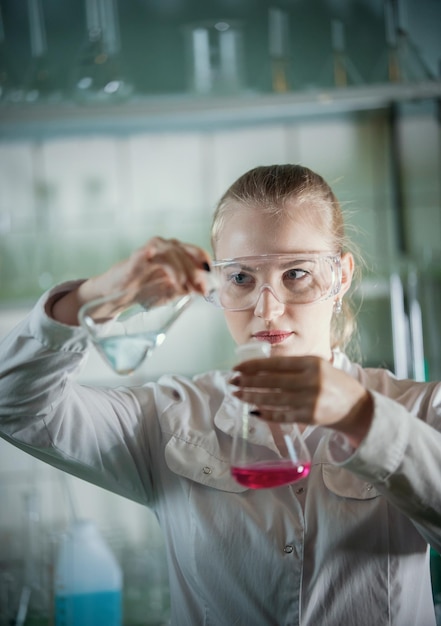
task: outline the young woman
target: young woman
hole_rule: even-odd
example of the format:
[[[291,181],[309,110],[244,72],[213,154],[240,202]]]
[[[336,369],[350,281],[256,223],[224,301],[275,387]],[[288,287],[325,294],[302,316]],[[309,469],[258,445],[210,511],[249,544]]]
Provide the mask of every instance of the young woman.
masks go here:
[[[56,467],[150,507],[159,519],[166,541],[174,625],[315,626],[435,626],[429,569],[429,544],[441,551],[441,385],[397,379],[388,371],[365,369],[349,360],[343,352],[352,321],[346,299],[354,271],[354,259],[345,236],[341,209],[331,189],[319,175],[300,165],[258,167],[240,177],[222,197],[213,220],[214,263],[204,250],[175,240],[153,239],[128,259],[86,281],[61,285],[43,296],[29,316],[1,345],[0,410],[2,436],[13,444]],[[88,300],[125,289],[134,301],[145,286],[166,293],[205,292],[209,266],[220,280],[218,299],[235,342],[268,341],[272,345],[271,358],[246,361],[232,372],[210,371],[191,380],[172,375],[138,388],[110,389],[82,387],[74,378],[90,346],[77,320],[78,308]],[[276,489],[247,489],[232,479],[229,465],[232,437],[245,400],[263,421],[299,423],[313,460],[308,478]]]

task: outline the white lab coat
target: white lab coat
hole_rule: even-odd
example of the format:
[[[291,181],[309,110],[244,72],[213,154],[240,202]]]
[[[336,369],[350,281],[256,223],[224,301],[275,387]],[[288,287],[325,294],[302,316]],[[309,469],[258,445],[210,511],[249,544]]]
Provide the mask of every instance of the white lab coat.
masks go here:
[[[290,486],[264,490],[247,490],[230,477],[229,462],[232,434],[240,411],[239,402],[228,394],[229,372],[211,372],[189,379],[172,375],[138,388],[111,389],[91,388],[75,383],[76,375],[89,348],[83,330],[56,323],[44,314],[45,295],[25,320],[0,345],[0,436],[40,459],[95,484],[150,507],[156,514],[166,538],[173,626],[435,626],[430,580],[428,543],[441,552],[441,384],[400,381],[382,369],[361,369],[340,352],[334,354],[334,365],[360,380],[374,395],[375,415],[369,432],[357,451],[347,448],[345,439],[324,428],[311,428],[306,440],[313,458],[309,477]]]

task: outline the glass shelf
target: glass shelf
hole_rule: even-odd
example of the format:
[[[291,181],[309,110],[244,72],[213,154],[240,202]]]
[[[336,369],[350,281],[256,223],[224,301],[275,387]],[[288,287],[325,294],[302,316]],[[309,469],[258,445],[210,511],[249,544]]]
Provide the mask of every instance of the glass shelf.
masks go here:
[[[169,96],[133,97],[123,103],[111,104],[80,105],[72,102],[40,102],[32,104],[0,103],[0,140],[55,135],[74,135],[91,133],[124,134],[142,131],[146,132],[196,129],[205,130],[254,124],[289,121],[301,117],[332,115],[386,108],[392,103],[418,102],[441,99],[441,79],[416,83],[386,84],[315,90],[282,94],[267,94],[246,92],[233,96],[208,97],[180,94]]]

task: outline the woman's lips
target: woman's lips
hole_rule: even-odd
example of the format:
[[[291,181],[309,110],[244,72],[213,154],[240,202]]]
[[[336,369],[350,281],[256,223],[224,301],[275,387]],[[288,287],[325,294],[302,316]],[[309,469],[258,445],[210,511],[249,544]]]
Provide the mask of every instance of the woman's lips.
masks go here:
[[[282,342],[292,335],[292,332],[288,331],[279,331],[273,330],[275,331],[262,331],[254,334],[253,337],[260,341],[266,341],[272,344],[276,344]]]

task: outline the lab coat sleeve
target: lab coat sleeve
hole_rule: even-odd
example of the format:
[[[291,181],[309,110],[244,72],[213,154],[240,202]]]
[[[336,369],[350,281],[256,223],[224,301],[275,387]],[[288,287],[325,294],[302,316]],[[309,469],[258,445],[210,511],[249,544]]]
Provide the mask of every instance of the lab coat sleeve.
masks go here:
[[[88,343],[85,333],[81,328],[67,326],[54,321],[44,313],[47,296],[43,296],[26,318],[0,343],[0,436],[19,448],[52,465],[104,488],[142,503],[148,503],[152,493],[152,480],[149,468],[152,452],[159,447],[154,439],[160,429],[156,429],[154,387],[142,394],[142,409],[137,395],[129,390],[92,388],[78,384],[75,379],[87,355]],[[49,295],[54,298],[62,290],[67,291],[73,285],[63,285]],[[150,414],[147,434],[146,412]]]
[[[374,416],[370,430],[358,448],[350,453],[347,459],[341,459],[340,464],[375,486],[392,504],[409,517],[422,535],[437,551],[441,550],[441,385],[419,385],[414,382],[414,388],[399,402],[375,391],[371,391],[374,402]],[[331,452],[337,460],[339,455],[334,448]],[[412,404],[412,411],[406,404]]]

